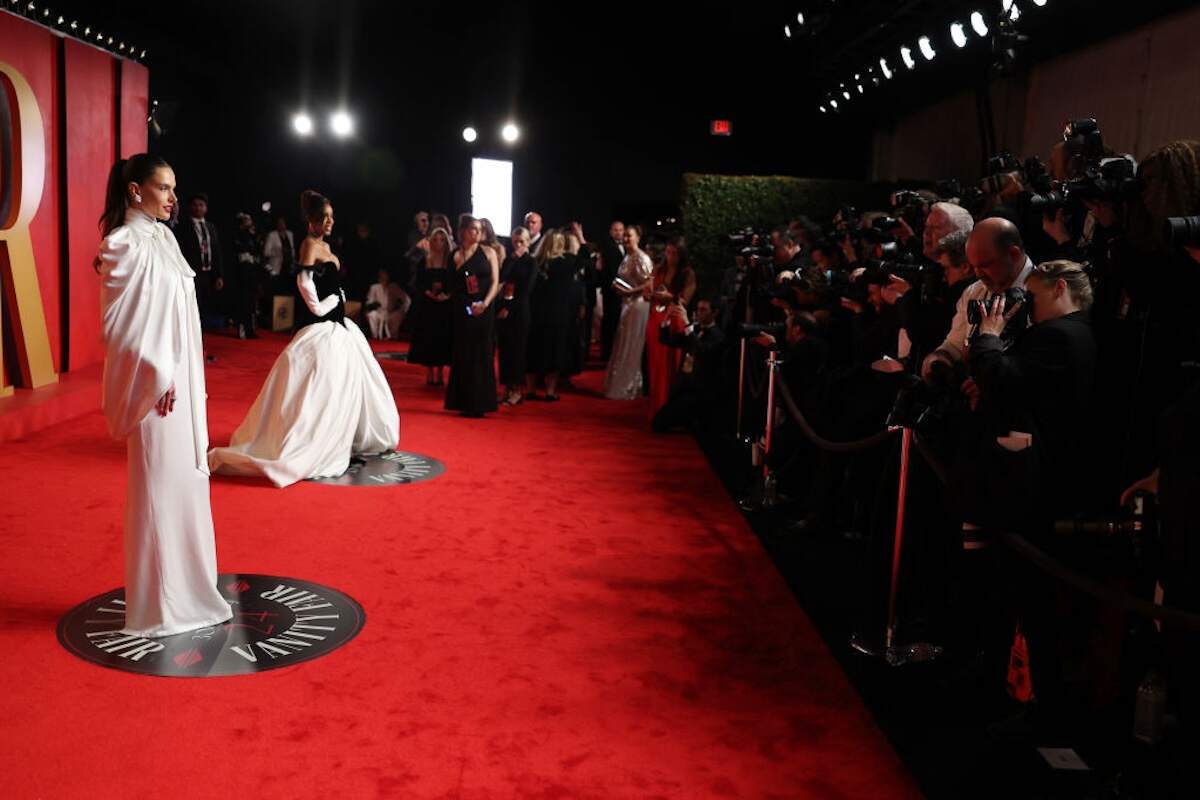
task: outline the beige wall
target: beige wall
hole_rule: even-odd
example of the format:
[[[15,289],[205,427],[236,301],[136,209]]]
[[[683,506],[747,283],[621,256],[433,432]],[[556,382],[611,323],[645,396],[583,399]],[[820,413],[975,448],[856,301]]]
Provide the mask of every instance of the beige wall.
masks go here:
[[[1060,139],[1064,122],[1069,118],[1097,117],[1107,145],[1140,158],[1158,146],[1175,139],[1200,137],[1200,31],[1199,8],[1172,16],[1083,50],[1036,65],[1030,74],[1027,87],[1011,80],[993,81],[991,93],[999,146],[1020,156],[1037,155],[1045,158],[1054,142]],[[978,130],[974,93],[965,91],[897,121],[892,129],[875,132],[872,180],[960,178],[979,178],[983,151]]]

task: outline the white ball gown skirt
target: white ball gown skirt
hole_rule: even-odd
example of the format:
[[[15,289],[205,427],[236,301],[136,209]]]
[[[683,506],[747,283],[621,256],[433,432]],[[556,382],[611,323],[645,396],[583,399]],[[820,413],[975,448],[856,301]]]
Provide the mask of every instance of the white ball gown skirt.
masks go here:
[[[632,400],[642,395],[642,360],[645,344],[650,305],[648,301],[640,296],[624,304],[607,369],[604,387],[604,396],[610,399]]]
[[[308,478],[335,477],[346,472],[352,454],[385,452],[395,447],[399,438],[399,416],[391,389],[363,334],[353,322],[324,321],[304,326],[279,356],[247,416],[234,433],[229,446],[209,451],[209,466],[213,473],[244,476],[264,476],[280,488]]]
[[[176,402],[174,410],[163,418],[153,408],[127,436],[128,476],[125,521],[125,634],[149,637],[160,637],[215,625],[231,618],[233,612],[216,588],[218,574],[208,475],[196,467],[192,419],[190,373],[186,361],[175,373]]]

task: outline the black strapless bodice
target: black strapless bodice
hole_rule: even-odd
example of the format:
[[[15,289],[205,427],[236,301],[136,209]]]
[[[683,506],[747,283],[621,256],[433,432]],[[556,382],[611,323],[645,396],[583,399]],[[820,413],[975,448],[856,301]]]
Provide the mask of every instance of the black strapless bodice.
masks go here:
[[[341,272],[333,262],[322,262],[309,267],[300,268],[311,271],[318,299],[323,300],[332,294],[339,297],[336,306],[323,316],[317,317],[309,308],[300,295],[298,285],[295,294],[295,317],[297,329],[319,322],[329,322],[341,323],[345,317],[344,301],[341,297]]]

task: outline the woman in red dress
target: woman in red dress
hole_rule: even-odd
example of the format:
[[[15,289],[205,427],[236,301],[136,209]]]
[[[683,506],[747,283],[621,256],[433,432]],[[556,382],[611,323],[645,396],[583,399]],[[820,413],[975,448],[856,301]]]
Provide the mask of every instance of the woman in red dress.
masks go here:
[[[660,343],[659,330],[665,324],[682,331],[683,324],[678,317],[672,318],[668,313],[671,303],[689,304],[696,289],[696,278],[682,239],[674,239],[667,244],[663,260],[656,268],[652,279],[651,304],[646,333],[646,357],[652,418],[666,403],[680,362],[680,350]]]

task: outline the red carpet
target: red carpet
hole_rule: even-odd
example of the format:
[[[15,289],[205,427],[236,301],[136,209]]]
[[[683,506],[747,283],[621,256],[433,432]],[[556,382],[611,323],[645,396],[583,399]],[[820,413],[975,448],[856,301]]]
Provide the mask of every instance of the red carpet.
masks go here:
[[[98,412],[3,446],[0,458],[3,627],[0,631],[0,757],[6,797],[364,797],[509,798],[910,797],[918,791],[688,436],[650,437],[642,404],[605,401],[596,395],[601,373],[591,372],[558,404],[529,403],[477,421],[446,414],[419,367],[384,361],[402,415],[402,448],[438,457],[448,465],[444,477],[407,487],[351,488],[302,484],[283,490],[250,481],[213,480],[220,570],[294,576],[341,589],[366,607],[367,627],[345,647],[322,659],[254,676],[206,679],[152,678],[98,668],[65,652],[55,639],[55,623],[71,606],[120,584],[124,445],[108,439]],[[285,339],[273,335],[256,343],[217,338],[209,343],[218,360],[208,368],[212,441],[225,444]]]

